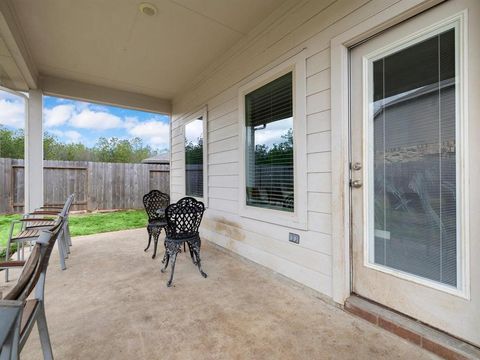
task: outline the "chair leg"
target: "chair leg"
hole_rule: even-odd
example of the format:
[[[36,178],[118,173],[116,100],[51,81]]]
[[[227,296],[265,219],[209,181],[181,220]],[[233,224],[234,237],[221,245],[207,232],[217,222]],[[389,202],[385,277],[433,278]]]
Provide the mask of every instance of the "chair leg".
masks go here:
[[[43,355],[44,360],[53,360],[53,356],[51,344],[48,329],[45,312],[44,306],[42,302],[38,311],[37,320],[37,324]]]
[[[164,261],[161,261],[165,263],[163,268],[161,268],[161,272],[163,273],[165,272],[167,268],[169,263],[170,257],[168,253],[169,252],[165,252],[164,259]]]
[[[62,241],[58,241],[57,243],[58,247],[60,261],[61,269],[64,270],[66,269],[65,259],[64,254],[65,252],[63,248],[63,243]]]
[[[170,259],[172,260],[172,265],[171,274],[166,286],[171,287],[172,285],[177,255],[181,250],[181,243],[174,241],[170,241],[166,240],[165,242],[166,252],[166,257],[167,255],[166,262],[164,268],[163,267],[161,271],[163,274],[166,270]]]
[[[164,253],[164,255],[162,261],[163,265],[167,259],[167,256],[166,245],[164,241],[164,250],[165,248]]]
[[[73,244],[71,239],[71,235],[69,226],[69,222],[67,218],[66,225],[67,241],[69,246],[72,246]]]
[[[153,232],[154,248],[154,252],[152,258],[153,260],[156,256],[157,249],[159,234],[160,236],[161,229],[155,229]]]
[[[6,252],[6,256],[5,261],[9,261],[10,255],[10,250],[11,242],[10,237],[7,242]],[[3,271],[5,271],[5,282],[8,282],[9,280],[9,269],[7,268]]]
[[[148,235],[148,242],[147,247],[143,250],[146,252],[149,248],[151,243],[151,239],[152,235],[151,236],[151,231],[148,227],[147,229]]]
[[[68,238],[68,233],[67,228],[68,230],[67,223],[64,223],[62,230],[62,242],[63,240],[65,245],[67,256],[67,258],[69,253],[70,255],[70,246]]]
[[[65,229],[63,226],[59,235],[58,241],[60,244],[60,242],[62,243],[62,247],[64,251],[64,258],[67,259],[68,259],[69,253],[70,252],[67,243],[65,235]]]
[[[172,263],[170,278],[167,283],[167,287],[171,287],[172,285],[174,274],[175,267],[177,255],[177,252],[176,252],[173,254]]]
[[[189,251],[193,264],[196,265],[196,261],[194,252],[193,251],[191,245],[190,247],[190,243],[188,243]],[[184,245],[185,247],[185,242]]]
[[[201,244],[200,240],[197,240],[190,243],[189,244],[195,256],[196,260],[196,264],[199,270],[199,271],[204,278],[207,278],[207,274],[203,271],[201,266],[200,251]]]

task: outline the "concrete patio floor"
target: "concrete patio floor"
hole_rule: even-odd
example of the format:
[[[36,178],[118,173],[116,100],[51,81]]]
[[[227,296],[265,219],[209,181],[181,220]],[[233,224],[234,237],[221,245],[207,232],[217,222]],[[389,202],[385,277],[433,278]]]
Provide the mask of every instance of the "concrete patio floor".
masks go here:
[[[347,313],[315,297],[313,293],[259,266],[219,250],[207,242],[202,243],[203,267],[210,277],[203,279],[186,254],[179,254],[173,288],[166,288],[167,274],[160,274],[162,246],[156,260],[151,259],[152,251],[142,252],[147,240],[145,228],[74,238],[67,271],[60,271],[57,252],[52,255],[46,283],[46,312],[55,359],[338,359],[437,359],[435,355]],[[42,358],[37,332],[35,328],[21,355],[22,360]],[[0,286],[5,291],[3,281]]]

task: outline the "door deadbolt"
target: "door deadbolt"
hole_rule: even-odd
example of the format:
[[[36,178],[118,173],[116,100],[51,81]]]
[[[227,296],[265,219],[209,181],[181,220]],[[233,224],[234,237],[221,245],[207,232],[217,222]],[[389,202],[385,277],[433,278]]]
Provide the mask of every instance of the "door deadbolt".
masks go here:
[[[361,180],[352,180],[351,183],[351,187],[356,188],[361,188],[363,184]]]
[[[352,164],[352,169],[355,170],[361,170],[362,168],[362,164],[360,162],[356,162]]]

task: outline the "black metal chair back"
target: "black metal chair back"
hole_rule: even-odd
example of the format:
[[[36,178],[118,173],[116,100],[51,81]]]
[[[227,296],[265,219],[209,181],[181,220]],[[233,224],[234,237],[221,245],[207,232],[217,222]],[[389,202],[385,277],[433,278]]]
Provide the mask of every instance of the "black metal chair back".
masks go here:
[[[165,212],[167,223],[166,232],[166,236],[171,239],[184,239],[198,236],[198,231],[205,209],[204,204],[191,197],[186,197],[181,199],[177,202],[168,206]]]
[[[153,190],[143,196],[143,203],[148,216],[149,221],[158,220],[165,218],[162,215],[157,213],[157,210],[161,208],[165,209],[170,203],[170,196],[158,190]]]

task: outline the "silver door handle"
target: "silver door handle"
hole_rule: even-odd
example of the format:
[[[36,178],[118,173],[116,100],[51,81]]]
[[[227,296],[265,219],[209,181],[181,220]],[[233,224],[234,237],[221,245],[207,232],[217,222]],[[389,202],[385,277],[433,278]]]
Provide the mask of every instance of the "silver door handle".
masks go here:
[[[361,180],[352,180],[350,183],[351,187],[356,188],[361,188],[363,184]]]

